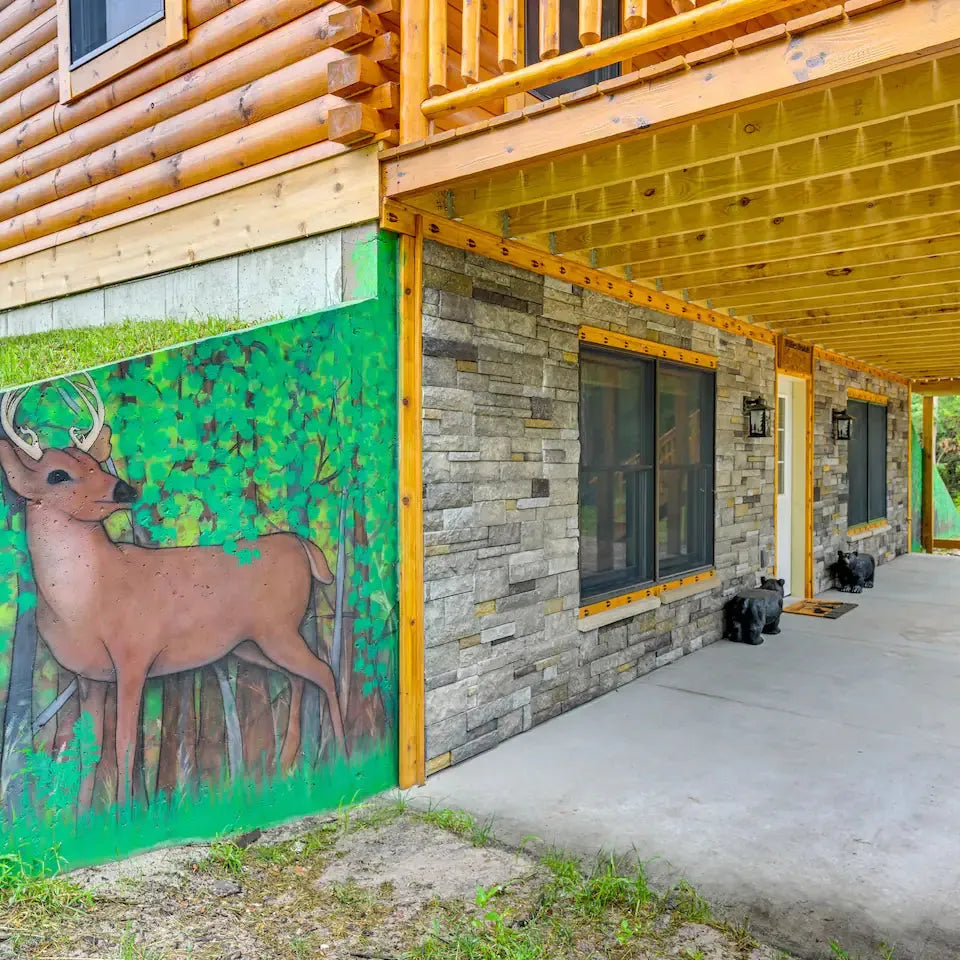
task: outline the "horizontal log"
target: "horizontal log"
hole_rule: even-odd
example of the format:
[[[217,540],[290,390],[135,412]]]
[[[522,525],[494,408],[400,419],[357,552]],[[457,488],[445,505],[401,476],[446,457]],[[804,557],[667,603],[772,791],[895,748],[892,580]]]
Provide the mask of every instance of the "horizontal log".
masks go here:
[[[330,140],[347,145],[357,144],[389,129],[398,128],[399,124],[397,120],[392,120],[383,113],[359,103],[348,103],[331,109],[329,114],[328,131]]]
[[[4,191],[117,142],[160,122],[203,104],[212,99],[327,49],[328,10],[317,10],[269,33],[257,40],[229,53],[183,77],[176,79],[89,120],[76,130],[68,128],[58,135],[20,153],[15,148],[19,134],[27,139],[26,128],[35,126],[39,116],[20,129],[0,134],[0,145],[12,141],[14,154],[0,163],[0,192]],[[78,102],[78,106],[100,97],[98,92]],[[55,113],[52,109],[46,113],[52,125]],[[245,0],[246,6],[255,0]]]
[[[0,41],[4,40],[48,10],[52,10],[56,5],[56,0],[18,0],[0,12]]]
[[[18,215],[162,159],[327,94],[327,68],[340,52],[329,49],[295,63],[239,89],[235,89],[193,108],[28,181],[15,190],[0,193],[0,221]]]
[[[57,38],[57,17],[55,11],[46,11],[0,42],[0,75],[49,42]]]
[[[0,132],[22,122],[45,108],[54,105],[59,100],[59,79],[57,73],[58,52],[55,42],[50,42],[0,76]],[[55,94],[51,100],[51,88]],[[40,95],[40,89],[47,91]]]
[[[384,28],[378,16],[363,7],[354,7],[332,14],[329,21],[332,33],[331,45],[344,52],[350,51],[369,42],[384,32]]]
[[[171,49],[92,93],[70,104],[59,104],[34,116],[20,129],[0,134],[0,161],[6,160],[54,137],[101,117],[113,123],[113,109],[147,93],[146,102],[170,116],[186,107],[178,93],[188,97],[190,92],[197,93],[198,76],[190,73],[231,52],[244,56],[239,48],[261,37],[265,42],[272,31],[326,5],[325,0],[244,0],[224,13],[201,25],[191,33],[188,43]],[[216,85],[216,68],[204,72],[203,80]],[[337,8],[332,7],[320,13],[325,28],[329,15]],[[260,63],[258,77],[274,66]],[[200,90],[201,99],[209,93]],[[182,77],[180,84],[170,83]],[[313,36],[314,43],[322,39]],[[155,119],[155,111],[148,123]]]
[[[206,22],[240,4],[245,0],[188,0],[187,7],[187,20],[188,28],[192,30]]]
[[[393,79],[378,63],[363,55],[358,54],[338,59],[329,65],[328,82],[330,92],[342,98],[347,99],[370,90]]]
[[[343,103],[338,99],[328,95],[228,134],[50,204],[0,224],[0,249],[7,249],[105,215],[179,191],[326,139],[328,110]]]

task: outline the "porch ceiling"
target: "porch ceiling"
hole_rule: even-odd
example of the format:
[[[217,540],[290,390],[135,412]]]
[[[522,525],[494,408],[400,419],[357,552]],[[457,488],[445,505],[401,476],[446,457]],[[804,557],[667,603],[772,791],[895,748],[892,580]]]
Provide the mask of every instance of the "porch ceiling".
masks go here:
[[[392,191],[406,204],[644,284],[911,377],[960,375],[960,53],[940,48],[921,60],[844,76],[835,85],[803,86],[791,95],[656,126],[551,157],[530,155],[523,163],[498,163],[465,178],[443,177],[444,144],[421,155],[438,172],[430,189]],[[892,8],[918,22],[939,7],[951,22],[939,21],[948,34],[960,24],[933,0],[918,0]],[[553,129],[574,119],[561,107],[524,122],[543,126],[539,139],[547,145]],[[722,82],[724,65],[744,71],[752,62],[744,56],[684,72],[711,71]],[[789,39],[783,49],[763,51],[768,63],[781,68],[795,42]],[[615,98],[600,95],[592,103],[607,125]],[[888,16],[887,29],[903,29],[890,14],[871,14],[871,31]],[[493,139],[472,141],[475,153],[494,152]],[[804,47],[805,58],[818,42],[814,33]],[[652,110],[656,108],[656,87],[647,85]],[[449,146],[469,150],[471,137]],[[409,171],[412,156],[401,161]]]

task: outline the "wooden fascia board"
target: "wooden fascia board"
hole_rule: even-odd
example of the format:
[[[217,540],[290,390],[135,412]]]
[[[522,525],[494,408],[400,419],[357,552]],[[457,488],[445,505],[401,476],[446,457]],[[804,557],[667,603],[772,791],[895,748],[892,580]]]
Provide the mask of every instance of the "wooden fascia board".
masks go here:
[[[535,273],[580,286],[613,298],[684,319],[702,323],[774,347],[776,337],[773,331],[668,295],[627,280],[513,241],[508,241],[464,224],[430,215],[387,199],[383,203],[381,223],[384,229],[405,235],[413,235],[418,214],[422,217],[424,238],[467,251]]]
[[[387,156],[384,163],[384,195],[399,198],[497,170],[521,166],[528,161],[575,152],[666,126],[687,123],[704,116],[768,100],[777,100],[849,78],[880,72],[908,60],[913,62],[934,57],[960,45],[960,5],[954,0],[927,0],[883,8],[845,22],[833,23],[777,44],[764,46],[676,74],[622,88],[531,117],[519,115],[514,122],[492,126],[469,136],[448,136],[442,143]]]

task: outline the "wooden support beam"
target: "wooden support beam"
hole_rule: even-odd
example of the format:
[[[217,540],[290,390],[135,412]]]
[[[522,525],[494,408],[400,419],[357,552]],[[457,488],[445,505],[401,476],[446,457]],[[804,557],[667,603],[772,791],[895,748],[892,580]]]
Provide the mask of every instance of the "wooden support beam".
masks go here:
[[[902,117],[867,128],[841,132],[822,140],[787,143],[771,150],[714,161],[613,186],[605,186],[599,173],[572,199],[569,194],[545,202],[507,208],[513,235],[536,243],[547,230],[554,233],[557,251],[563,253],[605,246],[631,236],[662,236],[741,223],[757,223],[804,212],[827,211],[841,205],[872,201],[906,192],[958,183],[960,120],[953,106],[916,117]],[[470,218],[480,226],[486,221]]]
[[[949,0],[925,0],[923,4],[895,5],[849,24],[833,24],[808,35],[824,55],[797,74],[785,42],[774,43],[688,71],[645,82],[641,72],[634,87],[619,82],[603,99],[571,103],[533,123],[493,127],[429,149],[431,156],[409,152],[385,160],[385,194],[398,197],[446,187],[458,180],[517,167],[532,159],[545,166],[519,181],[513,176],[475,193],[474,208],[515,206],[519,189],[538,191],[541,197],[566,192],[550,174],[549,161],[567,152],[566,167],[581,178],[585,151],[604,142],[649,137],[667,126],[737,107],[736,123],[726,116],[713,122],[717,136],[696,137],[695,148],[709,150],[712,156],[736,155],[740,148],[727,150],[727,144],[749,138],[760,147],[800,138],[808,127],[845,129],[902,112],[912,112],[947,96],[956,99],[958,87],[941,86],[938,68],[912,66],[903,79],[876,75],[908,59],[917,62],[960,44],[960,7]],[[797,93],[861,73],[868,78],[830,89],[830,95],[814,96],[812,114],[795,116],[795,104],[782,112],[782,121],[765,128],[740,125],[749,105]],[[606,180],[618,175],[622,181],[674,166],[683,167],[695,159],[689,139],[685,144],[685,157],[676,164],[662,157],[658,146],[647,155],[634,142],[617,155]]]
[[[939,539],[935,538],[933,542],[933,547],[937,549],[960,550],[960,539]]]
[[[772,346],[775,342],[775,333],[758,326],[667,295],[624,279],[533,248],[473,229],[466,225],[443,218],[431,216],[426,213],[389,200],[384,200],[381,222],[384,229],[396,231],[414,216],[422,215],[424,236],[459,249],[465,249],[536,273],[579,285],[610,297],[742,335]]]
[[[924,395],[923,402],[922,439],[923,457],[922,502],[922,546],[927,553],[932,552],[934,545],[934,498],[935,442],[934,397]]]
[[[908,387],[906,407],[907,427],[907,458],[906,481],[907,506],[906,513],[906,536],[908,553],[913,551],[913,474],[912,470],[913,458],[913,406],[912,401],[913,391],[911,383]]]
[[[422,478],[422,357],[423,233],[420,217],[414,217],[414,236],[401,235],[399,239],[400,406],[399,421],[400,564],[399,570],[400,610],[399,646],[399,785],[402,790],[424,783],[426,776],[425,740],[424,557]]]
[[[911,386],[913,393],[920,395],[939,396],[949,396],[960,395],[960,378],[938,378],[933,380],[919,379],[912,382]]]

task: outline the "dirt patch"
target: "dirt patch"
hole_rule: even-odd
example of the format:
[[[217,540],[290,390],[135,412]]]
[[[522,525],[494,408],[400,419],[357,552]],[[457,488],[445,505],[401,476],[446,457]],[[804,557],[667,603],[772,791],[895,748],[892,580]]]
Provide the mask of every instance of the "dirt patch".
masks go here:
[[[695,892],[684,886],[666,896],[650,891],[642,874],[621,874],[611,863],[585,873],[577,864],[556,854],[543,860],[501,846],[466,815],[446,816],[408,810],[401,804],[371,806],[347,818],[315,818],[232,841],[173,848],[74,873],[71,878],[92,893],[92,907],[63,914],[28,929],[25,925],[0,928],[0,958],[115,960],[304,960],[318,958],[389,960],[454,960],[772,960],[786,956],[755,942],[747,930],[716,922]]]

